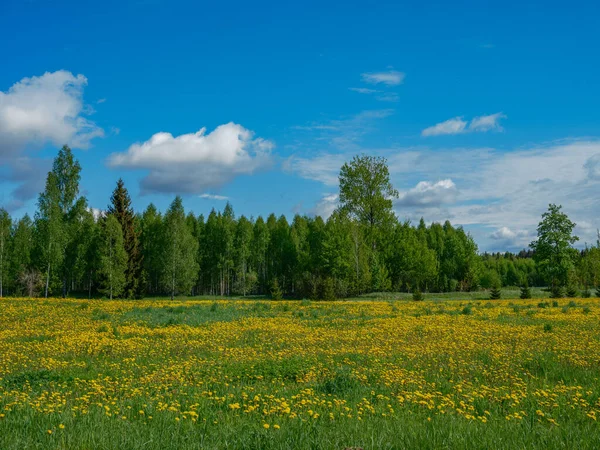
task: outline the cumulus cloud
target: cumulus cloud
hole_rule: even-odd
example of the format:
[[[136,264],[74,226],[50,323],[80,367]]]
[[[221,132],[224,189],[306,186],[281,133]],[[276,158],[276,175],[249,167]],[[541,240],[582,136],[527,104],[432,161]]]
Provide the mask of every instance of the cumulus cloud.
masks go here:
[[[0,92],[0,156],[7,156],[22,151],[26,145],[51,143],[57,146],[67,144],[76,148],[87,148],[93,138],[104,136],[104,131],[93,122],[84,117],[83,90],[88,80],[82,75],[75,75],[67,71],[61,70],[55,72],[23,79],[15,84],[6,92]]]
[[[324,220],[328,219],[338,206],[339,204],[338,200],[340,196],[337,194],[325,194],[321,199],[315,206],[312,211],[313,215],[322,217]]]
[[[474,118],[469,122],[460,117],[456,117],[427,128],[422,131],[421,135],[424,136],[451,135],[460,134],[471,132],[504,131],[499,121],[507,117],[502,113],[496,113],[485,116],[479,116]]]
[[[437,206],[454,202],[458,193],[455,183],[450,179],[444,179],[434,183],[427,181],[421,181],[413,188],[400,194],[399,198],[394,202],[399,206]]]
[[[503,226],[490,234],[490,238],[496,240],[513,240],[519,237],[525,237],[529,236],[529,232],[525,230],[520,230],[514,231],[507,227]]]
[[[231,122],[220,126],[207,135],[205,127],[195,133],[174,136],[166,132],[155,133],[147,142],[132,144],[126,152],[112,154],[108,160],[109,166],[114,168],[139,169],[150,171],[141,182],[141,193],[200,193],[212,188],[217,188],[229,182],[237,176],[252,173],[271,165],[271,152],[274,146],[271,141],[260,138],[254,138],[253,132],[240,125]]]
[[[48,144],[59,146],[67,144],[74,148],[89,148],[92,139],[104,136],[104,131],[93,122],[84,116],[94,110],[83,102],[83,92],[88,80],[82,74],[76,75],[64,70],[54,72],[47,72],[40,76],[24,78],[4,92],[0,91],[0,166],[4,166],[2,181],[12,184],[11,199],[7,201],[6,207],[14,210],[21,207],[43,189],[44,179],[50,165],[49,161],[31,157],[32,151]]]
[[[382,84],[390,86],[393,86],[401,84],[404,81],[405,75],[404,73],[392,70],[381,72],[375,72],[363,73],[362,76],[363,81],[372,84]]]

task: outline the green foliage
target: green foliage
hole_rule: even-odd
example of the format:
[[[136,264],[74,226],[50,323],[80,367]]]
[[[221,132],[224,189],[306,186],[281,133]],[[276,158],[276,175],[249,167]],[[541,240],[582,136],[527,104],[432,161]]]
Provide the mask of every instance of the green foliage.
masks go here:
[[[142,298],[144,289],[142,254],[139,241],[140,232],[135,225],[135,215],[131,203],[131,199],[122,179],[119,179],[111,197],[111,203],[106,213],[115,217],[120,225],[122,230],[124,247],[127,255],[127,264],[125,272],[125,283],[123,295],[126,298]]]
[[[193,236],[185,221],[185,214],[181,197],[177,196],[170,206],[165,216],[164,223],[164,229],[161,261],[163,262],[162,282],[173,300],[175,294],[190,293],[198,275],[199,267],[197,262],[198,242]]]
[[[343,165],[339,175],[339,186],[340,190],[339,201],[342,209],[352,217],[356,218],[367,229],[368,239],[374,249],[380,237],[381,230],[393,216],[392,207],[392,199],[398,197],[398,192],[391,184],[386,159],[381,157],[363,155],[354,157],[352,161]]]
[[[494,286],[490,291],[490,299],[493,300],[498,300],[500,299],[502,294],[500,289],[499,286]]]
[[[569,285],[566,290],[566,296],[569,298],[573,298],[577,297],[578,293],[577,288],[573,285]]]
[[[101,227],[99,248],[100,258],[99,274],[101,278],[101,286],[100,291],[111,299],[120,296],[125,289],[126,283],[127,254],[124,247],[122,230],[118,221],[115,216],[109,215],[104,219]]]
[[[543,214],[537,230],[538,234],[537,240],[531,243],[530,246],[534,252],[534,258],[545,277],[552,287],[567,285],[568,278],[574,269],[577,256],[577,252],[571,247],[579,238],[572,234],[576,224],[571,221],[566,214],[561,211],[561,207],[550,203],[548,211]]]
[[[563,288],[561,286],[555,285],[557,286],[552,287],[550,293],[550,298],[563,298],[564,296]]]
[[[531,291],[528,284],[526,283],[521,287],[520,298],[523,299],[529,299],[533,296],[531,296]]]
[[[283,298],[283,294],[279,285],[278,279],[274,278],[271,285],[270,294],[272,300],[282,300]]]
[[[423,295],[421,291],[417,289],[418,290],[413,291],[412,297],[413,301],[422,301],[423,299]]]

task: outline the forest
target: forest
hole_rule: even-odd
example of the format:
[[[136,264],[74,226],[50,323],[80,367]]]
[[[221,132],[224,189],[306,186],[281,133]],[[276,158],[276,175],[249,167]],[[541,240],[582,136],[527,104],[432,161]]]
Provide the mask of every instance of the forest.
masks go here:
[[[376,157],[358,156],[340,169],[340,206],[328,219],[295,214],[290,224],[285,215],[262,217],[237,216],[229,202],[221,212],[213,209],[207,217],[185,212],[182,197],[176,196],[164,214],[151,204],[142,212],[135,212],[123,181],[119,180],[111,196],[107,195],[108,208],[99,214],[92,211],[79,189],[81,167],[68,147],[64,146],[59,152],[47,177],[44,191],[40,193],[34,217],[11,218],[6,209],[0,209],[0,296],[61,296],[139,298],[151,296],[203,295],[230,296],[264,295],[273,298],[304,298],[330,300],[374,292],[398,291],[414,293],[417,300],[422,293],[498,289],[503,286],[520,286],[526,299],[528,286],[545,286],[555,296],[591,296],[600,282],[600,242],[583,250],[575,250],[574,225],[557,205],[550,205],[538,228],[538,239],[518,254],[509,253],[481,254],[471,235],[448,222],[427,224],[423,218],[418,224],[399,220],[392,210],[392,199],[399,194],[390,183],[386,160]]]

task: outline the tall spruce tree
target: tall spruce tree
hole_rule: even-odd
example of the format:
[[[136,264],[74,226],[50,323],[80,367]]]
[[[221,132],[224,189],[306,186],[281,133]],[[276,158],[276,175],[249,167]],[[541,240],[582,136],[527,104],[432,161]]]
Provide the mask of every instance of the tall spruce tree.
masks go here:
[[[143,256],[140,245],[140,232],[136,229],[135,214],[131,205],[131,199],[122,179],[119,179],[111,197],[111,203],[108,208],[108,214],[114,216],[120,224],[123,236],[124,247],[127,254],[127,266],[125,272],[125,279],[126,279],[123,296],[127,298],[142,298],[144,288],[143,275]]]

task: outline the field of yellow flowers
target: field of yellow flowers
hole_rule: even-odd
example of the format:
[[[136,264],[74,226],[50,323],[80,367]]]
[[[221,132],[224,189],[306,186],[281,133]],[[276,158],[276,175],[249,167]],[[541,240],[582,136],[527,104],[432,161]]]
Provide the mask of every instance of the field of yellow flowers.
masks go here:
[[[0,449],[134,449],[241,448],[245,449],[524,448],[598,448],[600,444],[600,325],[600,301],[583,299],[548,302],[512,300],[473,302],[381,302],[157,301],[107,301],[4,299],[0,301]]]

